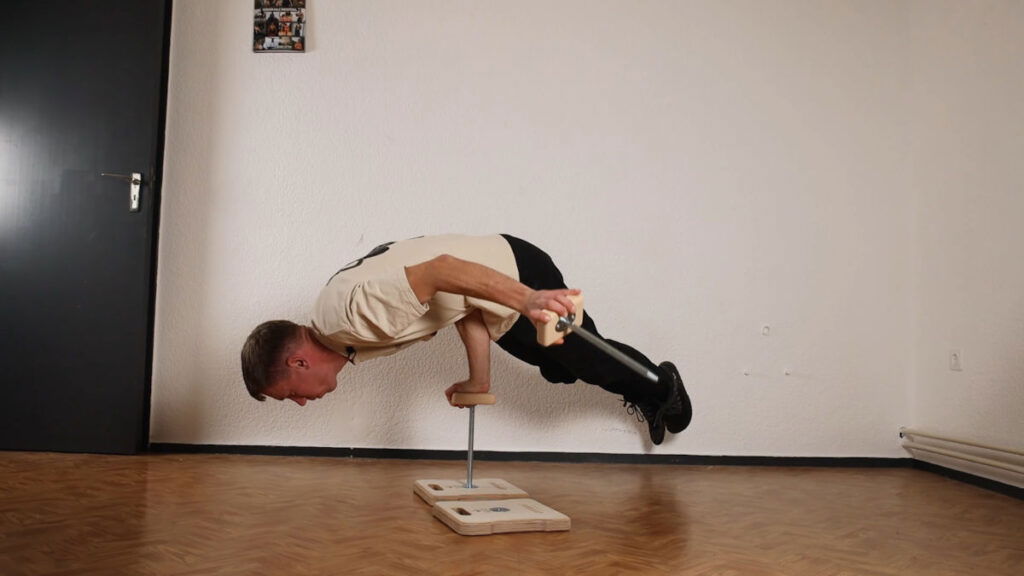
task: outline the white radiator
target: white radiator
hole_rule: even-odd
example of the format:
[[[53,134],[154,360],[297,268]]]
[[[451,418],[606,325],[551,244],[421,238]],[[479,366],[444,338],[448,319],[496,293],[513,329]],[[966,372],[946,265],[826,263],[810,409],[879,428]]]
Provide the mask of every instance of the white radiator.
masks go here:
[[[900,428],[899,433],[903,440],[902,445],[915,459],[947,468],[990,479],[1024,489],[1024,451],[1016,449],[994,446],[961,439],[947,437],[907,428]]]

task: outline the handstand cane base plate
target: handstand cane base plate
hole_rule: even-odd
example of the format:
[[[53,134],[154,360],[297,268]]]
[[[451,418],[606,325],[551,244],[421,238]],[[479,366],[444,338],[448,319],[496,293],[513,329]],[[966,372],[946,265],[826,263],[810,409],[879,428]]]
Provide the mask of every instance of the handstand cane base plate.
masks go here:
[[[446,479],[433,479],[417,480],[414,485],[414,492],[428,504],[432,505],[439,501],[464,500],[486,500],[528,498],[528,493],[501,479],[485,479],[474,479],[474,488],[467,488],[464,480]]]
[[[454,501],[440,502],[434,505],[433,515],[461,535],[484,535],[501,533],[537,531],[565,531],[570,529],[571,521],[569,517],[532,499],[517,499],[511,500]]]

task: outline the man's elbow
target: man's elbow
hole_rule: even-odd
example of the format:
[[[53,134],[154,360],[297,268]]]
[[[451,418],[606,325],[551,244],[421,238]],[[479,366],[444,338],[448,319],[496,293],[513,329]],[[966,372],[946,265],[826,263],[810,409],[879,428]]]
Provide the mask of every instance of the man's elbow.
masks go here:
[[[456,262],[459,260],[456,257],[446,253],[437,256],[428,262],[432,263],[436,268],[444,268],[452,266]]]
[[[436,288],[433,283],[431,270],[434,260],[430,260],[414,265],[405,267],[405,272],[408,283],[418,301],[422,304],[424,304],[431,299],[436,291]]]

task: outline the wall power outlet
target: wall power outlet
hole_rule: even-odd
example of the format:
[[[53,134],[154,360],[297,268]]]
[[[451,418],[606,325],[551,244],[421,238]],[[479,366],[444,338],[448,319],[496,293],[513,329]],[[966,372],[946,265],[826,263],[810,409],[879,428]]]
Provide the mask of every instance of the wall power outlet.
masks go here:
[[[952,371],[963,371],[962,365],[963,359],[961,350],[951,350],[949,358],[949,369]]]

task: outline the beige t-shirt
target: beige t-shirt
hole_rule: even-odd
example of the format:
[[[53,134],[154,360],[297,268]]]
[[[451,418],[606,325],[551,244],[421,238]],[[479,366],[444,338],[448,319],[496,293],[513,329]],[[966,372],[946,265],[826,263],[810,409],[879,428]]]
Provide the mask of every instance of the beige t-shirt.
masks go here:
[[[415,265],[444,254],[485,265],[518,280],[518,273],[514,255],[507,241],[501,235],[471,236],[453,234],[415,238],[382,245],[363,258],[346,266],[334,276],[322,290],[313,309],[311,321],[317,339],[326,346],[346,355],[355,350],[352,361],[362,361],[392,354],[413,343],[433,337],[438,330],[453,324],[476,309],[481,311],[492,340],[496,340],[509,330],[519,317],[519,313],[505,306],[482,299],[438,291],[425,305],[419,302],[408,282],[404,267]]]

